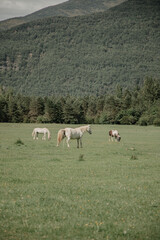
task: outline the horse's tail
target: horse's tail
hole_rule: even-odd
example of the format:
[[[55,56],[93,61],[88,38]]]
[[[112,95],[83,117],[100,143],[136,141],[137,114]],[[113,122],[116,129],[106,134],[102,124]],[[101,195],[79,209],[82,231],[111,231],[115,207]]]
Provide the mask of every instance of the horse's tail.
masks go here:
[[[65,137],[65,129],[61,129],[58,131],[57,138],[57,145],[58,147],[60,143]]]

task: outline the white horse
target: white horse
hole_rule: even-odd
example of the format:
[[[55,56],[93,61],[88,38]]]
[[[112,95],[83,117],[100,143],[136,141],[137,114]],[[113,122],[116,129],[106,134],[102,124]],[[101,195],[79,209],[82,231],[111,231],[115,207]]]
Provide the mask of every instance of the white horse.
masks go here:
[[[38,141],[38,134],[43,134],[42,140],[46,140],[46,136],[48,133],[48,141],[51,137],[50,131],[46,128],[35,128],[32,133],[32,136],[34,140],[37,139]]]
[[[57,145],[58,147],[60,143],[65,137],[67,138],[66,143],[67,141],[67,146],[70,147],[69,142],[70,139],[77,139],[77,148],[79,148],[79,143],[80,141],[80,145],[82,149],[82,137],[85,131],[86,133],[86,130],[89,134],[93,134],[92,133],[90,125],[86,126],[83,126],[78,128],[72,129],[74,128],[69,128],[61,129],[58,131],[57,138]]]
[[[116,141],[120,142],[121,138],[121,137],[118,132],[117,130],[110,130],[109,133],[109,141],[113,141],[113,138],[115,138],[115,142]]]

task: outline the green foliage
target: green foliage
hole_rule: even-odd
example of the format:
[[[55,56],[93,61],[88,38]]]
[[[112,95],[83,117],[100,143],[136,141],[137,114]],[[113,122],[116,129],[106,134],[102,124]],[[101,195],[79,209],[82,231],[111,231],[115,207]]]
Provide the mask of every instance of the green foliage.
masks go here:
[[[132,155],[131,158],[131,160],[138,160],[138,159],[136,155]]]
[[[160,118],[155,118],[153,122],[153,125],[158,126],[160,126]]]
[[[24,145],[24,144],[20,138],[14,143],[19,146]]]
[[[124,89],[125,88],[132,89],[136,83],[141,84],[147,76],[152,76],[153,79],[159,78],[159,70],[160,32],[158,28],[160,24],[160,9],[158,1],[149,0],[145,1],[141,0],[135,1],[129,0],[120,5],[105,12],[91,14],[85,16],[68,18],[66,17],[52,17],[30,22],[0,33],[0,85],[7,87],[13,87],[17,92],[27,96],[73,96],[102,96],[108,94],[115,94],[117,86],[117,84]],[[147,87],[146,82],[145,97],[152,99],[152,95]],[[130,97],[127,93],[123,103],[128,106],[130,102]],[[97,8],[102,2],[94,1]],[[156,85],[149,89],[154,92]],[[93,4],[93,1],[86,1],[86,6],[89,2]],[[156,98],[160,94],[156,92]],[[79,1],[74,1],[77,5]],[[80,2],[81,6],[85,3]],[[117,96],[119,97],[120,91]]]
[[[71,96],[61,97],[52,96],[43,98],[39,97],[24,97],[19,94],[15,95],[13,91],[1,88],[0,101],[0,117],[1,122],[9,122],[52,123],[79,124],[89,123],[90,124],[96,123],[97,124],[122,124],[129,125],[138,124],[142,126],[153,125],[159,126],[160,112],[160,99],[153,91],[160,92],[160,85],[156,84],[159,81],[156,79],[152,79],[152,83],[158,87],[151,91],[149,95],[146,94],[146,80],[140,88],[136,87],[136,92],[135,88],[131,91],[121,88],[121,95],[117,91],[117,96],[115,95],[110,96],[106,95],[99,97],[75,97]]]
[[[84,156],[85,155],[81,154],[80,153],[78,161],[79,160],[80,161],[84,161]]]

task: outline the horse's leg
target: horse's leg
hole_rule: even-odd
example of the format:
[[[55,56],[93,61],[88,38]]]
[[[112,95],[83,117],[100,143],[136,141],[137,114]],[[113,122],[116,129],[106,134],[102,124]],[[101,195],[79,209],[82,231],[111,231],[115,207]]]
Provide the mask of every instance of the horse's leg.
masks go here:
[[[80,137],[80,145],[82,149],[82,139]]]
[[[38,140],[38,132],[36,135],[36,139]]]
[[[46,140],[46,135],[45,132],[42,139],[45,140]]]
[[[79,148],[79,139],[77,139],[77,148]]]
[[[70,147],[69,142],[70,138],[67,138],[66,143],[67,141],[67,146]]]

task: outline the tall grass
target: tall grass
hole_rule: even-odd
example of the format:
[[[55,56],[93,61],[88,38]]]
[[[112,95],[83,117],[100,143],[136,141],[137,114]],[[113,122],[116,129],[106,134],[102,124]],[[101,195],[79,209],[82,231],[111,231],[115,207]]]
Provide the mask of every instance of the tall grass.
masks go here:
[[[114,127],[106,125],[92,125],[93,135],[86,134],[83,137],[83,149],[76,149],[76,142],[72,141],[69,150],[63,142],[57,149],[56,144],[56,139],[57,131],[65,125],[61,125],[49,124],[45,125],[51,131],[52,137],[51,141],[33,140],[31,134],[35,124],[0,124],[0,230],[0,239],[5,240],[21,239],[26,240],[38,240],[42,239],[53,240],[87,240],[91,239],[98,240],[105,239],[116,240],[129,239],[145,240],[147,239],[158,240],[160,236],[160,207],[159,203],[160,195],[159,177],[160,159],[160,128],[152,127],[126,126],[115,126],[119,131],[122,138],[121,143],[108,142],[108,130]],[[15,144],[18,138],[24,144]],[[44,126],[39,123],[39,127]]]

